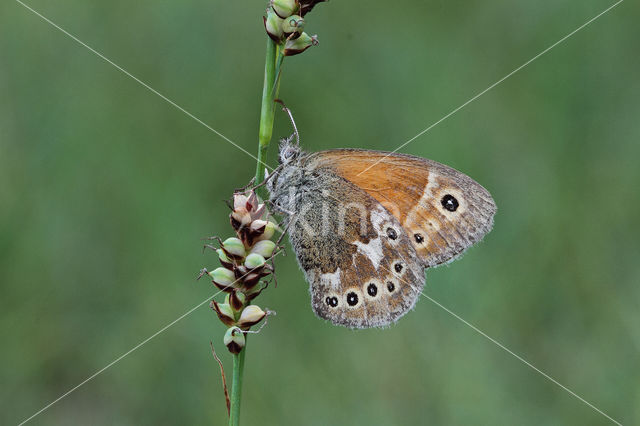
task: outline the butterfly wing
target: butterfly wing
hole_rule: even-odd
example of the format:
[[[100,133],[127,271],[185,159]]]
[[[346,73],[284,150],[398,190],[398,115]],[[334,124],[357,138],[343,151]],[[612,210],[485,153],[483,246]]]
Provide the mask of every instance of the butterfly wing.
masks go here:
[[[434,266],[453,260],[471,245],[479,241],[492,228],[496,205],[488,191],[475,181],[459,171],[434,161],[408,155],[367,150],[340,149],[314,153],[309,159],[313,167],[328,168],[367,193],[388,210],[402,226],[425,267]]]
[[[313,310],[318,316],[339,325],[355,328],[380,327],[392,323],[413,307],[425,284],[424,269],[398,220],[366,192],[324,167],[305,169],[303,174],[290,174],[278,180],[278,189],[271,193],[274,206],[286,198],[286,218],[290,239],[299,263],[309,281]],[[294,194],[288,199],[286,194]]]

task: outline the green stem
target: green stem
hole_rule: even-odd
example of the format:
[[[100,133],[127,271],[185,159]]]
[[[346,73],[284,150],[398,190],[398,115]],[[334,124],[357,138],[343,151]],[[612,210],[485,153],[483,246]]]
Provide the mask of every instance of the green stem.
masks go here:
[[[244,366],[244,362],[246,350],[246,335],[245,338],[245,346],[239,354],[233,354],[232,391],[230,401],[231,405],[230,409],[229,426],[239,426],[239,421],[242,385],[242,381]]]
[[[268,147],[272,137],[275,111],[275,102],[279,89],[279,80],[283,56],[282,48],[268,37],[267,42],[264,77],[264,82],[261,107],[259,134],[259,142],[255,180],[255,184],[260,184],[264,180],[267,154]],[[242,385],[247,336],[245,334],[245,346],[238,355],[233,355],[232,389],[230,400],[230,409],[229,426],[238,426],[240,410]]]
[[[259,140],[258,159],[255,177],[255,184],[259,184],[263,181],[266,164],[267,150],[272,137],[275,111],[275,105],[274,101],[277,97],[279,89],[279,67],[282,54],[280,46],[275,43],[272,39],[267,38],[267,43],[265,65],[264,78],[259,131]]]

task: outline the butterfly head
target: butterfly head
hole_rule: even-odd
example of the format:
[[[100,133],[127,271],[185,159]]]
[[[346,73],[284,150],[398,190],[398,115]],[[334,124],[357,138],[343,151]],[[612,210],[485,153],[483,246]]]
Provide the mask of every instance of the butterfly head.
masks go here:
[[[292,137],[286,138],[280,140],[279,155],[279,162],[282,166],[290,163],[296,160],[300,155],[301,151],[299,146],[297,142],[292,135]]]
[[[287,202],[288,197],[289,187],[293,185],[295,187],[299,177],[301,170],[299,166],[299,162],[303,156],[299,145],[293,135],[291,137],[281,139],[279,149],[279,166],[274,170],[273,175],[267,182],[267,188],[273,197],[280,199]]]

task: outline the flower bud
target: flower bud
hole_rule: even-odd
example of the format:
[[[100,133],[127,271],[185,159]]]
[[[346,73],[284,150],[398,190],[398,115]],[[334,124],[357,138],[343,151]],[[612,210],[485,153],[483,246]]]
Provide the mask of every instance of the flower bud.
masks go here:
[[[246,211],[250,212],[254,211],[258,206],[258,199],[256,193],[252,190],[249,196],[245,205]]]
[[[266,314],[259,306],[255,305],[250,305],[245,308],[242,312],[238,321],[237,325],[242,328],[248,328],[260,322],[266,315]]]
[[[291,15],[299,9],[299,5],[297,0],[273,0],[271,5],[276,14],[281,18],[285,18]]]
[[[233,197],[233,201],[234,211],[242,208],[246,208],[246,203],[247,205],[248,198],[246,195],[239,193],[234,193]]]
[[[262,234],[260,235],[259,239],[262,240],[267,240],[272,238],[275,233],[276,229],[278,229],[277,225],[274,223],[269,221],[266,224]]]
[[[249,302],[259,295],[266,287],[267,286],[254,286],[254,287],[248,290],[246,294],[247,300]]]
[[[257,233],[262,234],[267,226],[268,222],[260,219],[253,221],[250,226],[251,231]]]
[[[236,280],[234,273],[230,270],[223,267],[220,267],[208,273],[215,282],[217,284],[221,286],[229,286],[233,284]]]
[[[301,16],[297,15],[293,15],[285,18],[282,24],[282,29],[285,37],[290,37],[288,36],[292,34],[296,34],[291,38],[298,38],[302,32],[304,27],[305,21]]]
[[[265,258],[259,254],[257,253],[251,253],[246,257],[245,261],[244,266],[248,268],[249,269],[253,269],[261,267],[265,264]]]
[[[230,260],[222,249],[217,249],[216,251],[219,257],[219,260],[222,265],[226,268],[231,269],[233,266],[231,259]]]
[[[261,256],[265,259],[267,259],[272,256],[276,245],[273,241],[269,240],[263,240],[256,243],[253,247],[250,252],[251,253],[259,254]]]
[[[245,209],[240,209],[231,213],[232,225],[237,231],[240,227],[248,225],[252,220],[250,212],[249,214]]]
[[[279,17],[275,12],[267,12],[267,17],[263,18],[266,31],[270,38],[277,43],[281,43],[283,36],[283,32],[282,27],[283,19]]]
[[[234,273],[237,280],[241,279],[250,271],[243,265],[239,265],[235,267],[234,268]]]
[[[232,354],[238,354],[242,349],[245,345],[245,338],[243,333],[240,328],[236,327],[230,327],[226,332],[223,339],[225,345]]]
[[[303,32],[299,38],[291,40],[287,40],[285,47],[284,56],[292,56],[303,52],[309,47],[318,45],[317,35],[311,36]]]
[[[299,0],[300,6],[300,13],[303,17],[304,16],[318,3],[325,1],[326,0]]]
[[[246,253],[245,248],[243,242],[239,239],[235,237],[230,237],[223,242],[223,249],[228,253],[235,256],[244,257]]]
[[[248,290],[252,289],[259,281],[264,275],[260,273],[254,272],[248,274],[244,277],[242,281],[243,283],[243,287]]]
[[[243,292],[235,290],[228,294],[225,299],[225,302],[228,303],[235,314],[239,313],[245,305],[247,298]]]
[[[252,220],[260,219],[266,211],[266,207],[264,203],[260,204],[258,204],[255,209],[251,211],[250,215]]]
[[[236,321],[235,315],[231,308],[231,307],[228,303],[218,304],[215,300],[211,302],[211,306],[214,310],[218,316],[218,317],[225,325],[230,326],[235,325]]]

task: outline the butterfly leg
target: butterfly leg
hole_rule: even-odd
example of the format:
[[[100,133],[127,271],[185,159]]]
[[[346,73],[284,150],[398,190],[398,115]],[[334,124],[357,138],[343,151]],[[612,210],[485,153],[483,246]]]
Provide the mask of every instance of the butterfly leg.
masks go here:
[[[255,183],[255,177],[254,177],[249,181],[250,182],[243,187],[238,189],[236,189],[235,188],[234,193],[243,193],[250,187]]]
[[[260,183],[252,187],[251,190],[255,190],[266,185],[269,181],[271,179],[278,174],[278,172],[282,169],[282,165],[280,165],[274,169],[270,174],[266,168],[265,172],[265,179]],[[254,183],[255,179],[251,179],[253,180],[249,183],[245,189],[249,186]]]
[[[265,202],[272,208],[272,210],[279,214],[284,214],[288,216],[293,216],[295,213],[282,207],[278,204],[277,204],[270,200],[266,200]]]

